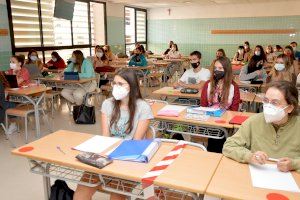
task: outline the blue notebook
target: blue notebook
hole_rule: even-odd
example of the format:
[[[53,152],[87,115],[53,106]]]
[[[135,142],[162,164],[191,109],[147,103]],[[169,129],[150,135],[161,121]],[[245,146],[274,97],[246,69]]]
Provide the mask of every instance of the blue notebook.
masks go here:
[[[110,159],[121,160],[132,161],[137,162],[148,163],[153,156],[159,148],[161,142],[157,139],[153,140],[125,140],[108,156]]]

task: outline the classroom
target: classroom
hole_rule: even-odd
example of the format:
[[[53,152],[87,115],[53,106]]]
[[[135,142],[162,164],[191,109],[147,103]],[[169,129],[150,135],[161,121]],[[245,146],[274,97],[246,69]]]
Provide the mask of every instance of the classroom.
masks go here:
[[[0,199],[8,200],[300,200],[300,0],[0,0]]]

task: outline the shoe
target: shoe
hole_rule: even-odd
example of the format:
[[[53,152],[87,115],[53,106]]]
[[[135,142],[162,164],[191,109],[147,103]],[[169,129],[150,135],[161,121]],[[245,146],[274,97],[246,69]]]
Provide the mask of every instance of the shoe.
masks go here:
[[[14,133],[17,132],[17,128],[18,130],[16,123],[14,122],[10,124],[8,129],[7,130],[7,134],[9,135]]]

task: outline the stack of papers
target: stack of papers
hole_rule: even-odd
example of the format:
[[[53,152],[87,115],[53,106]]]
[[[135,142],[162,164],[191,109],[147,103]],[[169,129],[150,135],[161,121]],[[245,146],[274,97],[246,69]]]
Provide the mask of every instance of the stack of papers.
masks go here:
[[[186,109],[187,107],[187,106],[171,105],[167,105],[164,107],[160,110],[159,110],[157,114],[160,116],[169,116],[178,117],[180,113]]]
[[[280,190],[294,192],[300,192],[300,191],[291,173],[280,172],[277,168],[277,166],[273,164],[266,164],[261,166],[255,165],[249,165],[252,182],[253,186],[256,187],[270,189],[276,190]]]
[[[191,106],[187,108],[187,113],[195,114],[206,115],[212,116],[215,117],[220,117],[225,113],[223,112],[227,111],[219,108],[205,107],[201,107]]]

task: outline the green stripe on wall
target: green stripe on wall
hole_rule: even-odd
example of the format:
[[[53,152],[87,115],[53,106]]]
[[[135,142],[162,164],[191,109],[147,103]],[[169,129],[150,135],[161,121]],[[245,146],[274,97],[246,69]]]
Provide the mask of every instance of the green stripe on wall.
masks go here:
[[[214,58],[216,50],[219,48],[224,48],[228,57],[233,57],[238,45],[241,45],[244,41],[248,40],[253,48],[257,43],[265,46],[271,44],[279,44],[283,46],[287,45],[292,41],[296,41],[300,42],[300,16],[287,16],[285,17],[265,17],[245,18],[201,19],[187,19],[165,20],[148,20],[148,46],[150,50],[156,53],[162,53],[167,47],[169,41],[172,40],[178,44],[180,52],[187,55],[194,50],[199,50],[203,55],[203,59],[202,63],[205,65],[209,65]],[[210,30],[217,29],[287,29],[290,28],[294,28],[298,31],[294,37],[286,34],[246,35],[212,35]]]
[[[125,27],[124,22],[124,18],[121,17],[107,16],[107,40],[109,45],[111,45],[112,50],[114,53],[125,52],[125,30],[124,32]]]
[[[9,35],[7,36],[0,36],[0,71],[7,70],[9,67],[9,60],[12,53],[11,50],[11,44],[10,37]],[[0,4],[0,29],[9,29],[6,4]]]

